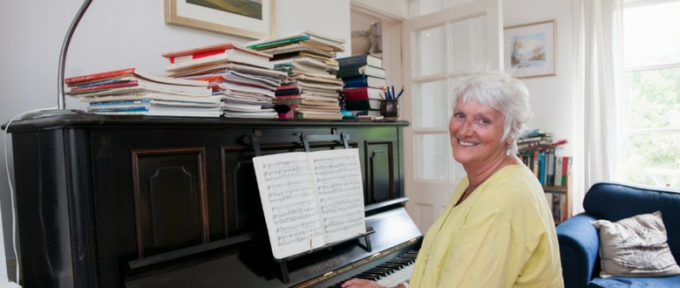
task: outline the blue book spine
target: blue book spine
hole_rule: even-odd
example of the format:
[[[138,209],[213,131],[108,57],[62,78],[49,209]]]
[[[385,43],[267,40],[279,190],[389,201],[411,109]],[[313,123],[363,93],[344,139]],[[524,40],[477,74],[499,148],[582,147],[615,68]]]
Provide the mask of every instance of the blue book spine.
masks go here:
[[[117,105],[141,104],[149,103],[152,101],[149,99],[144,99],[140,100],[129,100],[119,101],[99,102],[95,102],[89,103],[89,106],[96,107],[108,106]]]
[[[545,158],[545,154],[544,152],[540,152],[539,155],[539,183],[540,181],[541,185],[545,185],[544,177],[545,177],[546,168]]]
[[[353,56],[340,58],[336,58],[336,61],[338,61],[339,67],[340,69],[345,68],[362,66],[371,64],[369,58],[369,57],[373,57],[375,56],[367,55],[357,55]]]
[[[344,86],[346,88],[353,88],[368,87],[368,77],[365,77],[362,76],[358,77],[343,78]]]
[[[114,79],[111,79],[94,82],[90,83],[77,85],[72,88],[79,88],[90,87],[99,85],[115,83],[120,82],[130,82],[130,80],[129,79],[125,79],[118,78]]]

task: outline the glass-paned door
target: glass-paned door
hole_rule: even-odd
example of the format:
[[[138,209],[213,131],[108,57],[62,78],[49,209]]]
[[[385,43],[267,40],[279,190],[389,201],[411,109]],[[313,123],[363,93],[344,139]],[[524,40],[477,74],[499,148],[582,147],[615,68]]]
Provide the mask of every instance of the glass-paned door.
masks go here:
[[[407,95],[402,96],[402,110],[404,117],[413,124],[405,130],[404,144],[406,193],[410,200],[407,204],[407,209],[423,234],[443,210],[451,197],[456,185],[465,174],[460,164],[454,161],[449,141],[448,125],[452,108],[452,98],[450,94],[453,78],[462,72],[482,66],[502,69],[501,52],[502,26],[500,6],[500,0],[480,0],[449,8],[405,21],[403,26],[404,68],[403,77]]]

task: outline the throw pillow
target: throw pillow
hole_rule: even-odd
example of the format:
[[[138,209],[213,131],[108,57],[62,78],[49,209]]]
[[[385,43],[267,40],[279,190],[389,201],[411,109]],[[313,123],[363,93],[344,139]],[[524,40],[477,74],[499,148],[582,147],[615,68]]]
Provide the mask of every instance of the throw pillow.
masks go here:
[[[637,277],[664,276],[679,275],[680,269],[673,256],[667,243],[666,230],[659,210],[650,214],[643,214],[613,222],[606,220],[599,220],[591,222],[599,231],[600,239],[601,277],[605,278],[612,276]]]

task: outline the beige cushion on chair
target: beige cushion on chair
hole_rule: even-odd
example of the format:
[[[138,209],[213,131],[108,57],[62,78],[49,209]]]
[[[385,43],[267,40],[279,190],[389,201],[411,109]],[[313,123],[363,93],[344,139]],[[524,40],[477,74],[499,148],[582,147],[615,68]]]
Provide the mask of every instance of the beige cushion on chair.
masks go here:
[[[673,256],[667,243],[666,230],[659,210],[650,214],[641,214],[615,222],[611,222],[607,220],[599,220],[591,222],[599,231],[600,239],[601,277],[619,276],[634,277],[667,276],[680,274],[680,269]]]

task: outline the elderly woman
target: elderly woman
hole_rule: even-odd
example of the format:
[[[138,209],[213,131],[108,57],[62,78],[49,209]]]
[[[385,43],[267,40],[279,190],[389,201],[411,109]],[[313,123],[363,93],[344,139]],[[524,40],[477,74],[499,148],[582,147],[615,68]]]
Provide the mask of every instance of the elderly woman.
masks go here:
[[[463,165],[467,175],[458,185],[447,207],[426,234],[416,261],[410,283],[399,284],[399,288],[508,287],[534,287],[538,288],[563,287],[563,283],[558,244],[551,212],[546,202],[542,188],[535,175],[516,157],[517,147],[515,141],[524,125],[532,116],[526,87],[518,80],[505,73],[497,71],[474,71],[460,77],[453,92],[454,100],[453,115],[449,123],[450,138],[454,159]],[[343,288],[366,287],[381,287],[376,282],[353,279],[342,284]]]

